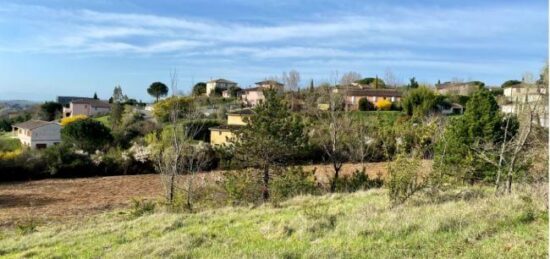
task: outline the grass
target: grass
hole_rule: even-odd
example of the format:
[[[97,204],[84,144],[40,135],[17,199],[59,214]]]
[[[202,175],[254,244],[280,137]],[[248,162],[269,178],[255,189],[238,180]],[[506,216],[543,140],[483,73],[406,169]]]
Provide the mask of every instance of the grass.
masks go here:
[[[381,119],[385,119],[391,124],[396,121],[398,117],[403,115],[404,113],[400,111],[354,111],[349,114],[351,114],[351,118],[355,120],[365,119],[367,122]]]
[[[0,234],[0,256],[7,258],[32,257],[44,258],[57,257],[95,258],[177,257],[182,258],[349,258],[365,257],[388,258],[431,257],[494,258],[548,258],[548,214],[545,207],[546,200],[530,191],[519,191],[512,195],[497,198],[486,190],[453,192],[443,195],[436,201],[420,195],[402,206],[390,208],[385,190],[379,189],[366,192],[328,195],[317,197],[297,197],[276,206],[268,204],[257,208],[239,207],[229,207],[192,214],[181,214],[158,212],[136,217],[130,212],[111,212],[82,221],[38,226],[35,231],[24,234],[8,230]]]
[[[11,132],[0,132],[0,152],[11,151],[13,151],[21,148],[21,144],[19,140],[17,138],[13,138]]]
[[[104,124],[106,127],[111,128],[112,124],[111,126],[110,115],[103,115],[105,116],[96,117],[93,119],[100,122]]]

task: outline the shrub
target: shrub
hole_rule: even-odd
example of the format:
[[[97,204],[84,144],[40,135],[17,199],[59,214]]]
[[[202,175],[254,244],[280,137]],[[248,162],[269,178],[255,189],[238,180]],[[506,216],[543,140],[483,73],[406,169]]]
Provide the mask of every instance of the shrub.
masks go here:
[[[112,136],[109,129],[100,122],[90,119],[85,119],[70,123],[61,130],[61,137],[63,142],[70,144],[72,144],[78,148],[88,152],[93,151],[100,149],[112,141]]]
[[[68,117],[61,119],[60,123],[62,126],[66,126],[74,122],[81,120],[83,120],[89,118],[85,115],[76,115],[74,116]]]
[[[385,99],[381,99],[376,102],[376,106],[378,110],[386,111],[390,110],[392,106],[392,102],[389,100]]]
[[[370,179],[364,168],[360,170],[356,170],[351,176],[346,176],[336,179],[336,192],[353,192],[361,190],[365,190],[373,188],[380,188],[383,184],[380,174],[376,179]]]
[[[362,111],[371,111],[376,109],[375,105],[366,98],[361,98],[359,101],[359,110]]]
[[[224,190],[227,194],[228,203],[232,205],[259,204],[262,200],[262,195],[263,187],[262,180],[258,171],[250,168],[245,170],[224,172],[221,184]]]
[[[415,158],[409,158],[399,155],[395,160],[388,165],[388,177],[386,182],[386,186],[389,190],[389,198],[393,204],[400,204],[404,202],[416,192],[423,188],[422,180],[418,174],[421,168],[420,160]]]
[[[133,199],[132,201],[132,205],[130,213],[132,217],[139,217],[146,214],[150,214],[154,212],[156,205],[155,201],[151,201],[143,199],[144,200]]]
[[[295,196],[302,195],[310,194],[312,195],[319,194],[319,190],[317,187],[317,183],[315,175],[315,170],[311,171],[304,171],[303,167],[292,167],[285,170],[273,178],[271,185],[272,194],[272,198],[276,200],[282,200],[290,198]]]

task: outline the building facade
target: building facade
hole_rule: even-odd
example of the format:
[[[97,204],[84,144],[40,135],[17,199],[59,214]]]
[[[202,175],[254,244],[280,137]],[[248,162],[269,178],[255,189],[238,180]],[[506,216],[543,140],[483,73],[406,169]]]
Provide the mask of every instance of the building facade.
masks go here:
[[[549,113],[548,106],[548,94],[546,88],[544,88],[533,86],[528,86],[523,84],[519,84],[504,88],[504,100],[501,105],[501,111],[505,113],[510,113],[519,114],[526,106],[535,107],[536,105],[535,122],[544,127],[549,127],[548,117]]]
[[[242,101],[248,106],[252,106],[253,107],[257,105],[262,102],[265,98],[263,91],[267,89],[273,89],[279,92],[283,92],[284,88],[284,85],[274,80],[266,80],[259,82],[255,83],[256,87],[245,89],[243,89],[241,97]]]
[[[226,90],[231,87],[237,87],[237,83],[224,79],[219,78],[221,79],[211,80],[206,83],[206,95],[209,96],[213,95],[215,93],[216,89],[220,89],[221,91]]]
[[[453,82],[444,82],[446,83],[436,85],[436,92],[442,95],[455,95],[468,96],[479,89],[480,88],[480,84],[476,82],[455,83]]]
[[[50,122],[38,120],[30,120],[25,122],[19,123],[12,126],[12,131],[15,137],[17,137],[23,145],[33,149],[39,149],[46,148],[50,146],[59,144],[61,141],[60,133],[61,125],[56,122]]]
[[[213,145],[226,145],[231,139],[235,138],[235,131],[244,126],[247,125],[247,120],[254,112],[250,109],[243,109],[241,110],[233,111],[228,113],[227,120],[227,125],[223,125],[216,127],[210,128],[210,143]]]
[[[70,117],[78,115],[95,116],[109,113],[111,110],[111,105],[107,102],[99,100],[93,99],[82,99],[78,100],[70,101],[69,107],[63,107],[63,117]]]
[[[383,99],[391,101],[392,103],[401,101],[402,95],[401,91],[394,89],[371,89],[368,88],[364,89],[352,89],[348,90],[340,91],[345,97],[345,105],[351,110],[355,110],[359,109],[359,100],[366,98],[370,103],[376,104],[379,100]]]

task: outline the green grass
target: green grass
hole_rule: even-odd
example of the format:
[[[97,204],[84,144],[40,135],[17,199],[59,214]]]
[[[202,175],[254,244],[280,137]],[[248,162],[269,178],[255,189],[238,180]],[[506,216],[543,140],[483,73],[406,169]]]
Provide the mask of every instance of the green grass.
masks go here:
[[[112,125],[110,119],[110,115],[103,115],[105,116],[96,117],[93,119],[100,122],[104,124],[106,127],[111,128]]]
[[[448,193],[436,203],[424,197],[415,198],[401,207],[390,208],[385,189],[372,191],[311,197],[298,197],[278,205],[265,205],[257,208],[231,207],[191,214],[182,214],[159,212],[136,217],[129,212],[110,213],[89,218],[83,222],[74,221],[63,225],[57,223],[39,226],[32,232],[24,234],[16,231],[6,231],[0,235],[0,256],[7,258],[33,257],[44,258],[58,257],[91,258],[132,258],[149,257],[162,258],[170,256],[181,258],[406,258],[414,257],[431,258],[547,258],[548,230],[548,214],[545,210],[543,198],[522,191],[509,196],[497,197],[486,192],[483,196]]]
[[[19,140],[17,138],[13,138],[11,132],[0,132],[0,152],[9,151],[13,151],[18,149],[21,148],[21,144]]]
[[[386,120],[390,123],[392,123],[396,121],[398,117],[402,116],[404,113],[400,111],[352,111],[354,112],[350,112],[351,116],[351,118],[355,120],[364,119],[368,121],[375,120],[385,119]]]

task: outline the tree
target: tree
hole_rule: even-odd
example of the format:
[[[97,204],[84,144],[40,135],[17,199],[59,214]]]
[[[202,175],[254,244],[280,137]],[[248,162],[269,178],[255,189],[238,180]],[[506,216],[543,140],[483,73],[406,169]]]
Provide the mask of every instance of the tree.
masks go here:
[[[122,120],[122,118],[124,110],[124,105],[119,102],[114,102],[111,107],[112,107],[111,110],[110,118],[112,130],[114,130],[118,128]]]
[[[369,77],[362,79],[356,82],[363,85],[367,85],[374,88],[385,88],[386,85],[384,81],[376,76],[377,77]]]
[[[326,93],[329,104],[329,111],[318,111],[317,116],[317,123],[312,131],[313,133],[313,137],[312,142],[323,150],[326,159],[331,163],[334,174],[330,184],[330,191],[335,192],[338,183],[341,169],[343,165],[352,155],[352,149],[350,143],[352,143],[352,123],[348,113],[340,109],[338,104],[342,103],[342,96],[329,90]]]
[[[156,98],[156,102],[158,102],[159,98],[168,94],[168,88],[164,83],[160,82],[155,82],[151,84],[147,90],[148,94]]]
[[[197,96],[204,95],[206,92],[206,83],[202,82],[198,82],[193,86],[192,95]]]
[[[359,101],[359,110],[362,111],[371,111],[376,109],[375,105],[366,98],[361,98]]]
[[[522,82],[518,80],[508,80],[504,82],[501,86],[503,88],[509,87],[512,86],[521,84]]]
[[[394,88],[398,86],[400,83],[396,76],[394,74],[391,69],[387,68],[385,72],[384,79],[383,79],[386,84],[386,86]]]
[[[239,87],[235,86],[231,86],[227,89],[231,98],[232,96],[233,98],[237,97],[237,95],[243,90]]]
[[[82,115],[77,115],[69,117],[66,117],[60,120],[60,122],[61,126],[65,126],[77,121],[81,120],[86,119],[89,117],[85,115],[80,114]]]
[[[312,93],[313,93],[315,88],[314,87],[314,83],[313,79],[311,79],[309,87],[309,92]]]
[[[93,99],[98,100],[99,99],[96,92],[94,92]]]
[[[40,106],[40,118],[47,121],[51,121],[54,120],[59,117],[62,112],[63,107],[60,103],[54,102],[46,102]]]
[[[346,86],[350,85],[355,82],[361,80],[362,76],[358,73],[353,71],[351,71],[342,75],[341,79],[340,80],[340,85],[342,86]]]
[[[416,77],[412,77],[411,79],[410,77],[410,81],[408,85],[407,84],[407,88],[414,89],[419,87],[419,85],[415,78]]]
[[[123,103],[127,101],[128,99],[128,97],[127,96],[123,94],[122,89],[120,85],[117,86],[116,85],[113,91],[112,99],[112,103]]]
[[[431,113],[437,109],[438,99],[435,94],[432,90],[426,87],[421,87],[417,88],[413,88],[407,92],[401,101],[401,105],[405,113],[410,116],[425,116]]]
[[[299,72],[295,70],[292,70],[288,72],[288,74],[285,72],[283,72],[282,79],[288,91],[295,91],[299,88],[300,78],[300,74]]]
[[[247,125],[240,129],[236,133],[236,137],[231,140],[230,144],[234,151],[235,158],[252,166],[259,167],[263,172],[263,188],[262,195],[265,202],[271,197],[269,191],[270,173],[271,168],[290,158],[306,145],[307,141],[307,136],[304,130],[304,124],[299,116],[292,114],[280,95],[274,90],[264,90],[265,101],[256,107],[253,114],[249,117]]]
[[[109,129],[100,122],[96,121],[92,119],[82,119],[69,124],[63,127],[61,131],[61,137],[63,142],[74,145],[74,146],[87,152],[92,152],[96,150],[101,149],[112,141],[112,137]]]

